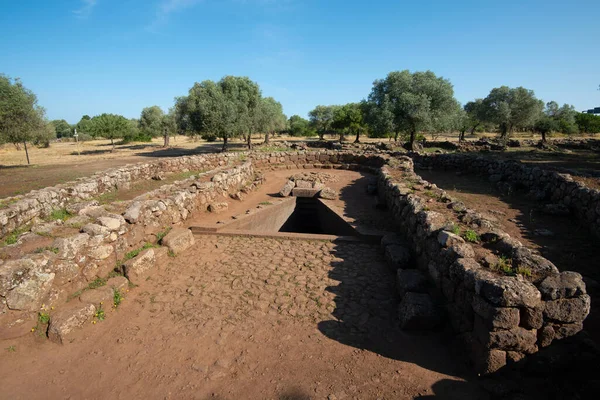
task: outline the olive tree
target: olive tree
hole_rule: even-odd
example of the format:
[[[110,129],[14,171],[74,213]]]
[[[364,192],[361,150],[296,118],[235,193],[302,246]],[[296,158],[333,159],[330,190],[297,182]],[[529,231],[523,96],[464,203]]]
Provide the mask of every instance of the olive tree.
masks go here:
[[[89,128],[93,135],[102,137],[111,141],[112,151],[116,150],[115,149],[114,139],[123,138],[132,132],[132,124],[130,120],[120,115],[103,113],[103,114],[91,118]]]
[[[540,116],[544,105],[542,101],[536,98],[534,92],[523,87],[511,88],[502,85],[501,87],[492,89],[488,96],[482,101],[484,120],[498,125],[500,130],[500,134],[502,139],[506,140],[515,129],[523,129],[533,127]]]
[[[228,139],[232,137],[239,131],[236,126],[237,120],[237,107],[231,97],[225,94],[221,84],[210,80],[207,80],[200,83],[195,83],[193,87],[189,90],[188,96],[178,99],[177,105],[183,114],[178,116],[178,125],[185,120],[189,132],[214,135],[223,139],[223,146],[222,151],[227,151],[228,145]]]
[[[151,106],[143,109],[140,116],[138,127],[142,135],[152,138],[162,135],[161,123],[164,113],[162,109],[158,106]]]
[[[26,143],[38,140],[40,135],[46,137],[49,133],[45,116],[45,110],[37,104],[37,97],[32,91],[24,87],[22,83],[19,79],[12,79],[4,75],[0,75],[0,142],[5,143],[13,143],[18,149],[20,144],[24,145],[27,161],[30,165],[29,155]]]
[[[362,103],[349,103],[334,109],[332,127],[340,132],[340,144],[344,139],[344,135],[347,133],[352,135],[356,135],[355,143],[360,143],[360,134],[366,131],[367,127],[364,119]]]
[[[337,107],[335,106],[329,106],[319,105],[309,112],[309,118],[311,126],[317,131],[320,140],[324,140],[324,135],[332,129],[332,125],[334,117],[334,113]]]
[[[449,125],[456,111],[456,101],[454,97],[453,87],[450,82],[442,77],[438,77],[431,71],[411,73],[407,70],[388,73],[386,78],[374,81],[372,90],[368,98],[369,105],[368,109],[369,115],[367,119],[370,123],[372,129],[381,133],[393,132],[396,141],[400,133],[406,133],[409,137],[409,148],[414,150],[417,132],[443,129]]]
[[[265,138],[264,143],[269,144],[270,134],[285,129],[287,124],[287,119],[283,112],[283,106],[272,97],[267,97],[265,98],[261,98],[259,108],[256,116],[258,119],[257,129],[265,133]]]

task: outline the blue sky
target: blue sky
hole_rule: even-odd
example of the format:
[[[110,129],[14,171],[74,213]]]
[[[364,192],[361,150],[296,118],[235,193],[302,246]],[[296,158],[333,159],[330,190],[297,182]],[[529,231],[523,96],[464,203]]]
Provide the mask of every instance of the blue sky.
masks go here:
[[[463,103],[477,97],[485,97],[491,88],[503,85],[532,88],[539,98],[572,104],[579,110],[600,106],[600,22],[600,4],[599,0],[547,1],[532,0],[476,1],[421,0],[417,1],[285,0],[1,0],[0,5],[0,73],[21,78],[26,86],[36,93],[49,118],[77,122],[83,114],[95,115],[105,112],[137,117],[144,106],[159,105],[166,110],[172,106],[174,97],[186,94],[195,81],[216,80],[227,74],[248,76],[259,83],[265,96],[273,96],[282,103],[286,114],[304,115],[317,104],[342,104],[368,97],[373,81],[394,70],[431,70],[453,82],[457,99]]]

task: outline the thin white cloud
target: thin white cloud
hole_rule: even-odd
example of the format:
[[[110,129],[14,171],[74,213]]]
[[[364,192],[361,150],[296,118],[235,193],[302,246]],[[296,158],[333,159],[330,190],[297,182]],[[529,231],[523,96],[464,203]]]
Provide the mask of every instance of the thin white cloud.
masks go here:
[[[203,0],[161,0],[158,4],[156,10],[156,14],[154,19],[147,29],[151,31],[155,31],[160,26],[165,24],[168,20],[170,15],[181,11],[194,6]]]
[[[97,3],[97,0],[81,0],[81,5],[79,9],[73,11],[73,14],[75,14],[77,18],[84,19],[89,17]]]

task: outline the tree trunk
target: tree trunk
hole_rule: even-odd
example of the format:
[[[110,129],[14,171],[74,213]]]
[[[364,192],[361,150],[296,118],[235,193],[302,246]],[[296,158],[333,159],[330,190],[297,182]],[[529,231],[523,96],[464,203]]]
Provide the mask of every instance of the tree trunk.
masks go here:
[[[223,152],[227,152],[228,150],[228,138],[226,135],[223,139],[222,153]]]
[[[460,132],[459,137],[459,142],[463,142],[465,139],[465,134],[466,130],[464,129],[463,128]]]
[[[167,128],[166,130],[165,128],[163,137],[164,141],[163,147],[169,147],[169,143],[170,137],[168,133]]]
[[[541,133],[542,137],[542,142],[545,143],[547,142],[546,137],[546,132],[542,131]]]
[[[399,131],[397,131],[395,132],[394,141],[396,142],[398,141],[399,133]]]
[[[26,155],[27,160],[27,164],[30,165],[30,161],[29,157],[28,152],[26,141],[23,142]]]
[[[324,132],[319,132],[319,140],[322,141],[324,140]]]
[[[111,152],[114,152],[115,148],[114,140],[115,139],[111,138],[111,144],[112,148]]]
[[[247,142],[248,150],[252,150],[252,143],[251,138],[251,134],[250,132],[247,136]]]
[[[339,139],[340,143],[343,143],[344,141],[344,132],[341,132],[340,135]]]
[[[355,143],[360,143],[360,139],[359,138],[360,134],[360,130],[357,130],[356,133],[356,138],[354,142]]]
[[[270,145],[270,135],[268,129],[265,133],[265,137],[264,144],[268,145],[269,143]]]
[[[415,151],[415,147],[414,144],[416,135],[416,131],[412,130],[414,131],[411,131],[410,136],[409,147],[411,151]]]

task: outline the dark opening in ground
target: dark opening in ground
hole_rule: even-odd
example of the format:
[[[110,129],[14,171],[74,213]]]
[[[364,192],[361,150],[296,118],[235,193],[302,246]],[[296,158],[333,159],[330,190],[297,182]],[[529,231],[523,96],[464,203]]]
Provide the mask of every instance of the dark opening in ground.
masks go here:
[[[279,230],[279,232],[288,232],[318,234],[325,234],[341,236],[355,236],[356,232],[350,225],[334,212],[322,203],[316,198],[309,198],[297,197],[295,207],[292,213]]]

